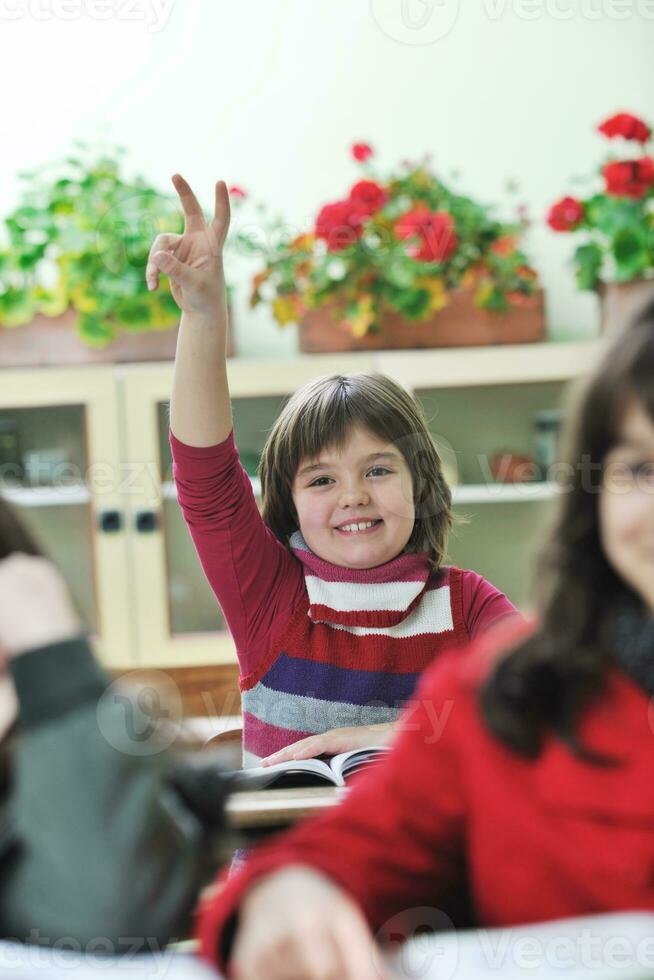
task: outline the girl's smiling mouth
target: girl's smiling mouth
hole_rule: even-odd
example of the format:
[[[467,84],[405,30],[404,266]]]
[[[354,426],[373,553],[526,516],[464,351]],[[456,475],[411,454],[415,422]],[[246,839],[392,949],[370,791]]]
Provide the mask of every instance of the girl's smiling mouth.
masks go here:
[[[369,520],[363,520],[347,522],[335,528],[336,531],[344,535],[348,536],[364,534],[369,534],[375,531],[378,526],[383,523],[382,519],[371,519]]]

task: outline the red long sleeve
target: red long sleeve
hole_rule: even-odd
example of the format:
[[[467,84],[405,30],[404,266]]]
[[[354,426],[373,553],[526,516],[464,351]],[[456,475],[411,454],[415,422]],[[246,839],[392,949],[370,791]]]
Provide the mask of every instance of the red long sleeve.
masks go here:
[[[651,706],[647,693],[618,670],[608,671],[605,684],[579,720],[577,735],[582,746],[616,761],[612,766],[598,765],[571,751],[569,746],[550,731],[536,759],[520,755],[498,740],[484,724],[478,705],[479,687],[499,652],[510,649],[533,626],[510,621],[474,645],[444,654],[426,673],[410,707],[402,717],[403,729],[387,759],[357,781],[343,803],[255,852],[241,873],[229,880],[215,898],[200,908],[197,931],[203,955],[216,963],[228,941],[243,894],[256,878],[290,863],[309,865],[332,878],[359,903],[374,932],[396,914],[417,907],[444,908],[465,879],[468,883],[479,924],[491,927],[618,911],[654,909],[654,747]]]
[[[452,678],[458,655],[445,655],[439,665],[427,675],[403,718],[402,732],[389,759],[355,784],[343,803],[318,819],[313,820],[254,853],[241,873],[227,882],[216,899],[206,905],[200,915],[198,930],[203,955],[215,962],[221,936],[252,880],[291,862],[312,865],[340,883],[360,904],[373,930],[398,911],[424,903],[433,904],[461,879],[465,809],[457,747],[457,734],[464,706]]]
[[[208,581],[221,607],[236,645],[242,676],[251,673],[265,656],[278,621],[286,621],[295,609],[304,589],[304,578],[299,564],[264,523],[257,506],[250,480],[240,462],[232,431],[224,442],[210,447],[190,447],[170,435],[174,477],[180,506]]]

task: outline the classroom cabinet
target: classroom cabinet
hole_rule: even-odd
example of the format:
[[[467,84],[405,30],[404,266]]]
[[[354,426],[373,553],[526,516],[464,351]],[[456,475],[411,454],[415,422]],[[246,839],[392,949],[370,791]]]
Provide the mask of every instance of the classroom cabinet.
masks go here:
[[[168,440],[168,405],[172,382],[171,363],[0,372],[0,492],[13,502],[67,578],[87,627],[94,636],[103,661],[112,668],[185,666],[234,663],[234,649],[226,625],[200,566],[177,503]],[[228,367],[237,445],[257,492],[256,466],[265,438],[285,398],[301,384],[320,374],[375,370],[390,374],[412,391],[422,404],[453,482],[457,522],[450,544],[451,561],[484,574],[523,608],[528,602],[534,556],[557,493],[555,485],[541,481],[523,485],[497,485],[490,475],[490,456],[501,451],[534,454],[534,413],[561,406],[568,383],[587,367],[600,348],[597,342],[483,348],[305,356],[280,361],[230,360]]]

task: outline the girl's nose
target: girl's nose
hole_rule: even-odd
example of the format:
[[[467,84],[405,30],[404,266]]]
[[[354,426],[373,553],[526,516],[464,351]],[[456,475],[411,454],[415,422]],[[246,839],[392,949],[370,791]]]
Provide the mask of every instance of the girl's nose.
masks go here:
[[[370,503],[370,495],[364,486],[357,486],[346,489],[342,492],[339,499],[339,503],[340,507],[364,505]]]

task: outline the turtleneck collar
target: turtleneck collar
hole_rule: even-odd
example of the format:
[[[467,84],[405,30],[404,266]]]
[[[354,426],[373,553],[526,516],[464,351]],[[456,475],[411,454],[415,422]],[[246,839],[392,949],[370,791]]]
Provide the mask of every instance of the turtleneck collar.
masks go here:
[[[356,569],[336,565],[322,559],[310,550],[300,531],[296,531],[289,540],[292,551],[303,567],[310,604],[309,615],[313,621],[350,626],[387,627],[402,622],[421,601],[431,570],[428,552],[402,553],[392,560],[374,568]]]

